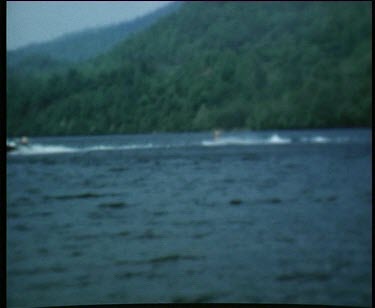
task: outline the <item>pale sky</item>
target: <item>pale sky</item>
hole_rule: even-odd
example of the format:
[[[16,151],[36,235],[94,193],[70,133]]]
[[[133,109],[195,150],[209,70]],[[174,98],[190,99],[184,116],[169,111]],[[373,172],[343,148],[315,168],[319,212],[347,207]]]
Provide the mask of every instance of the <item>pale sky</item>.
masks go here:
[[[150,12],[167,4],[174,1],[7,1],[6,42],[7,46],[7,50],[13,50],[31,43],[37,43],[51,40],[67,33],[113,24],[124,21],[133,19]]]

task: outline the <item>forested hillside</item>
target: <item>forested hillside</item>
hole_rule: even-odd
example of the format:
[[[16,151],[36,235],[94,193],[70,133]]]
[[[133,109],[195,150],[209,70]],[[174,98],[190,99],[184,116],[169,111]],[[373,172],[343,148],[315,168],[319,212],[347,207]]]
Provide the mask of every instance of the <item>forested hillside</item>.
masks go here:
[[[108,51],[121,41],[130,35],[147,28],[157,21],[158,19],[175,11],[180,7],[181,3],[174,2],[144,16],[135,19],[104,27],[96,28],[85,30],[75,33],[70,33],[49,42],[34,44],[12,51],[7,52],[7,65],[9,69],[20,71],[26,66],[28,73],[31,69],[35,62],[35,70],[39,69],[43,58],[47,64],[51,60],[64,65],[70,62],[78,62],[89,59],[102,53]]]
[[[146,30],[138,33],[117,46],[109,52],[85,63],[66,70],[26,76],[21,74],[7,76],[7,135],[58,135],[124,133],[159,131],[180,131],[203,130],[215,128],[232,129],[236,128],[267,129],[370,126],[372,122],[371,112],[372,92],[372,2],[187,2],[177,11],[163,18]]]

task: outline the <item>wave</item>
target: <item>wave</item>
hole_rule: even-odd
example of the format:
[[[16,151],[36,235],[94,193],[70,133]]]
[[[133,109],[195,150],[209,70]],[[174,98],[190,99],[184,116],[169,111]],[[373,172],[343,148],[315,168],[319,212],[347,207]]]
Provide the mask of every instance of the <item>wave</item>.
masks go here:
[[[217,139],[213,140],[203,140],[200,145],[207,146],[218,146],[241,145],[282,145],[294,143],[324,144],[333,143],[346,143],[351,140],[347,137],[339,137],[331,138],[320,136],[314,136],[294,138],[286,137],[282,137],[277,134],[274,134],[266,138],[254,137],[221,137]]]
[[[70,147],[59,145],[47,145],[33,144],[35,145],[20,146],[13,152],[10,153],[14,155],[19,154],[27,155],[40,154],[50,154],[65,153],[69,153],[76,152],[77,149],[72,148]]]
[[[14,151],[10,154],[17,155],[29,155],[52,154],[74,153],[81,152],[102,151],[125,150],[142,149],[146,149],[158,147],[150,143],[146,144],[136,144],[116,146],[100,145],[85,147],[71,147],[63,145],[49,145],[35,144],[24,146],[20,146]]]
[[[300,138],[300,142],[305,143],[344,143],[349,141],[349,138],[345,137],[327,138],[328,137],[318,136],[315,136],[311,137],[304,137]]]
[[[86,146],[77,146],[42,144],[19,145],[18,148],[10,153],[12,155],[35,155],[58,154],[84,152],[101,151],[133,150],[152,149],[163,148],[163,149],[187,147],[198,146],[208,147],[225,146],[246,146],[269,145],[284,145],[300,143],[301,144],[318,144],[341,143],[346,143],[351,141],[351,139],[347,137],[333,137],[329,138],[321,135],[309,136],[288,137],[277,134],[273,134],[267,137],[254,135],[252,136],[224,136],[214,139],[197,140],[193,142],[181,142],[181,140],[174,142],[170,140],[168,144],[164,143],[149,143],[110,145],[102,144]]]
[[[268,138],[262,139],[263,138],[251,137],[247,137],[243,138],[237,137],[225,137],[219,138],[215,140],[205,140],[200,143],[204,146],[216,146],[239,145],[252,145],[275,144],[288,144],[292,142],[292,139],[283,137],[280,137],[278,134],[274,134]]]

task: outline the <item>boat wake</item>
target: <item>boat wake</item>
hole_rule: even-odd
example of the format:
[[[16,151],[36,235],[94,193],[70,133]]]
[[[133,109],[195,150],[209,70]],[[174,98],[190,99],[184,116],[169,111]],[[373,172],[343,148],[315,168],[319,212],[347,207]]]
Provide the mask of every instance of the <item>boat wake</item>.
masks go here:
[[[206,140],[202,141],[202,145],[205,146],[217,146],[240,145],[252,145],[275,144],[288,144],[292,142],[293,141],[289,138],[283,138],[278,135],[279,134],[275,134],[265,139],[254,137],[222,137],[218,138],[215,140]]]
[[[72,147],[61,145],[49,145],[35,144],[27,146],[23,146],[18,148],[11,153],[13,155],[31,155],[52,154],[75,153],[82,152],[103,151],[124,150],[143,149],[156,148],[151,143],[149,144],[143,144],[139,145],[135,144],[131,145],[115,146],[101,145],[85,147]]]
[[[221,136],[213,139],[193,140],[195,141],[185,142],[168,140],[167,142],[159,142],[151,143],[151,142],[128,144],[96,144],[88,146],[54,145],[48,144],[34,143],[27,145],[19,146],[14,150],[10,152],[10,155],[39,155],[54,154],[73,153],[99,151],[139,150],[146,149],[162,149],[188,147],[196,146],[201,147],[236,146],[278,145],[301,144],[318,144],[341,143],[346,143],[352,141],[346,137],[325,137],[318,135],[305,137],[307,136],[292,137],[290,136],[280,136],[278,133],[266,136],[253,135],[237,136]]]

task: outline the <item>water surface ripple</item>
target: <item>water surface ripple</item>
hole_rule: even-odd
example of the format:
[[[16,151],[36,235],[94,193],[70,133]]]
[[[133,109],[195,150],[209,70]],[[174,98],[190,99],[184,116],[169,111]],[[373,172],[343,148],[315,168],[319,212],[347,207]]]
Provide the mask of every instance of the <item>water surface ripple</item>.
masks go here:
[[[149,135],[48,138],[32,140],[39,146],[7,156],[7,302],[9,307],[22,307],[124,303],[241,302],[371,306],[371,211],[372,207],[371,158],[371,138],[369,130],[325,130],[319,131],[251,132],[229,133],[216,142],[209,134],[153,134]]]

